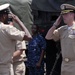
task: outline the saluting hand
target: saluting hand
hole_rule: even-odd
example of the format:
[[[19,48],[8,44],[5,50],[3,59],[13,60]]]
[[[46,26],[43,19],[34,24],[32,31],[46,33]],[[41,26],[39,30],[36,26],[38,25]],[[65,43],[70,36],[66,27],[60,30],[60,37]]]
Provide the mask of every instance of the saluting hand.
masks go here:
[[[60,23],[62,19],[61,14],[56,20],[53,25],[57,26],[61,24]]]
[[[13,19],[16,23],[19,23],[20,21],[19,17],[12,13],[11,14],[11,15]]]

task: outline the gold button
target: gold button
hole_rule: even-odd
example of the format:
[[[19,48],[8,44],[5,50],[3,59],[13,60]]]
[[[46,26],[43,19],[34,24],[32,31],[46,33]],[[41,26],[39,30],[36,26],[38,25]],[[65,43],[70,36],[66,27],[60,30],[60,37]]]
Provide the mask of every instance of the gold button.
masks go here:
[[[65,60],[64,58],[65,62],[69,62],[69,58],[65,58]]]

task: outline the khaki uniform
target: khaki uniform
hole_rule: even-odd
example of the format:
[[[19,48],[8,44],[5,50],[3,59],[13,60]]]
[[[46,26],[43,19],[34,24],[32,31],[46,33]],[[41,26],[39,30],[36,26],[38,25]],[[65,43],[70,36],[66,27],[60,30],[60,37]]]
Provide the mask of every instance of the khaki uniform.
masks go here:
[[[22,40],[25,34],[23,31],[20,31],[18,30],[14,27],[10,25],[4,25],[4,24],[0,22],[0,75],[12,75],[14,74],[10,74],[10,68],[11,66],[10,65],[12,60],[11,56],[12,58],[13,53],[15,50],[15,46],[16,40]]]
[[[13,61],[14,74],[15,75],[25,75],[25,71],[26,69],[24,61],[26,56],[25,51],[23,51],[23,53],[19,56],[21,57],[19,57]],[[21,50],[22,49],[26,50],[26,48],[25,41],[17,41],[16,48],[16,50]]]
[[[75,29],[74,24],[71,29],[72,30],[68,30],[68,26],[66,25],[64,26],[63,26],[54,31],[54,33],[53,38],[56,42],[59,38],[61,42],[62,58],[62,62],[61,71],[61,75],[75,75]]]

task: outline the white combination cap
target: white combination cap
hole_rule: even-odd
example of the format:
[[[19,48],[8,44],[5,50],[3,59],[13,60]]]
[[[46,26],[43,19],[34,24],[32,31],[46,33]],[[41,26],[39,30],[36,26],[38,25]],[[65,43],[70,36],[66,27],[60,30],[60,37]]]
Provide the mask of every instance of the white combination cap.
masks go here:
[[[0,5],[0,11],[7,9],[10,5],[9,3],[5,3],[7,4]]]

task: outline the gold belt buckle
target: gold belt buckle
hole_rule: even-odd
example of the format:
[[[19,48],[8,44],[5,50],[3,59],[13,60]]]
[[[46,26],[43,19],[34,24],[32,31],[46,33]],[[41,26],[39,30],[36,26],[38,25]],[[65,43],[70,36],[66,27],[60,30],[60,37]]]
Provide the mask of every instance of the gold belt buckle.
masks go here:
[[[69,58],[65,58],[65,60],[64,58],[65,62],[69,62]]]

